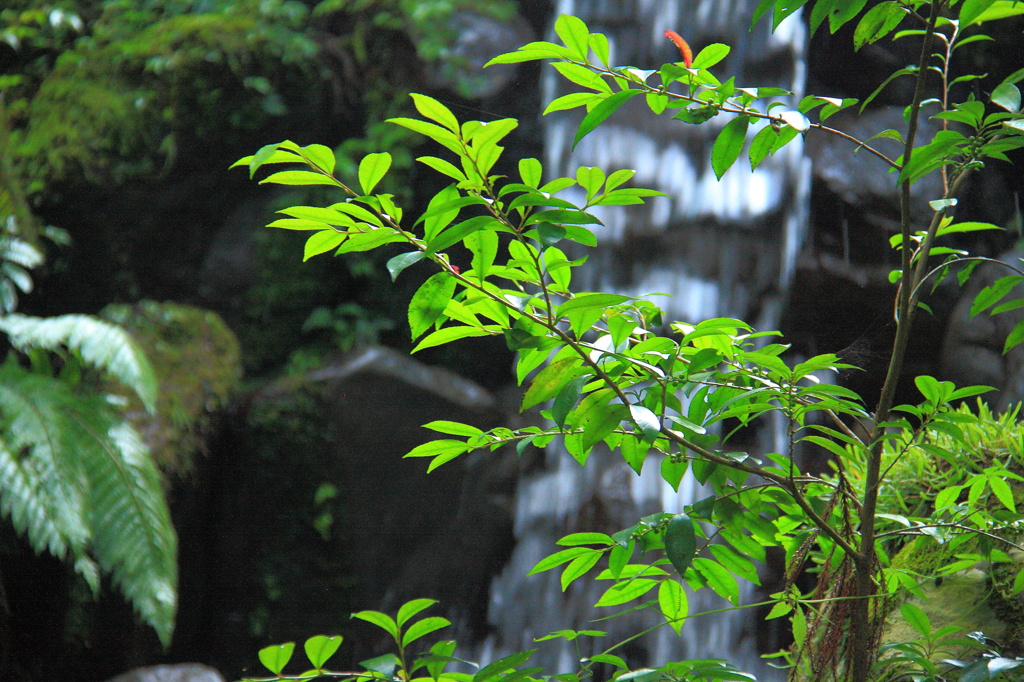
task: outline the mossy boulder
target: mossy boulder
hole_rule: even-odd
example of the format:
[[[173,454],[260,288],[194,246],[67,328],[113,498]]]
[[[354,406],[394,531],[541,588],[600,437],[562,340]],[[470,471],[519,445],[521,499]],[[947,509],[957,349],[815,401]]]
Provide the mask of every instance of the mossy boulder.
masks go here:
[[[193,454],[204,452],[213,417],[225,404],[241,378],[239,345],[235,336],[216,313],[203,309],[167,302],[142,301],[133,305],[117,304],[106,307],[101,316],[126,328],[143,348],[157,375],[159,390],[156,415],[147,414],[139,404],[131,405],[130,418],[143,434],[158,465],[167,473],[180,473],[190,470]]]

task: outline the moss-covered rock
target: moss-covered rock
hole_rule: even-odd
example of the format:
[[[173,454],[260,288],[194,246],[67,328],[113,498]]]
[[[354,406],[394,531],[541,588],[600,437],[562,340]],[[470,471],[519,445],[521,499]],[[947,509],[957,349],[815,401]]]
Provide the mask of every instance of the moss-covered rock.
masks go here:
[[[131,418],[143,434],[157,463],[166,473],[188,472],[194,454],[206,450],[205,438],[211,425],[212,416],[225,405],[241,376],[238,340],[218,315],[210,311],[168,302],[143,301],[133,305],[110,305],[101,312],[102,316],[126,328],[144,349],[155,370],[160,387],[156,415],[149,415],[138,405],[132,405]]]

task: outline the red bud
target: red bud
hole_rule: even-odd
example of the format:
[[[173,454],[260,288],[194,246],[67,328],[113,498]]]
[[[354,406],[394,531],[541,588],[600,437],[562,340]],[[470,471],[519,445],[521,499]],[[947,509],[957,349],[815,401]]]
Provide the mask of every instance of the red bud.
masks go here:
[[[670,30],[666,30],[664,35],[677,46],[681,54],[685,67],[690,68],[693,61],[693,55],[689,46],[683,38],[677,33]]]

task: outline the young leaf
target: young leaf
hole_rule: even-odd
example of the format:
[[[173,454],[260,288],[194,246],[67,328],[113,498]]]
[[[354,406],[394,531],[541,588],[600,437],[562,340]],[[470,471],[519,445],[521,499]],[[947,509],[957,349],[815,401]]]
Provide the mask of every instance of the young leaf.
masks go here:
[[[365,195],[370,195],[375,187],[388,171],[391,165],[392,159],[390,154],[386,153],[372,153],[367,155],[361,160],[358,171],[358,177],[362,190]]]
[[[712,150],[712,166],[717,178],[720,180],[724,174],[734,163],[742,150],[745,141],[746,131],[750,120],[744,116],[737,116],[724,127],[717,137]]]
[[[353,617],[371,623],[382,629],[394,638],[397,643],[399,635],[399,627],[391,617],[383,613],[375,611],[366,610],[351,614]]]
[[[402,646],[405,647],[424,636],[450,625],[450,621],[442,617],[430,617],[419,621],[411,625],[402,636]]]
[[[589,46],[589,31],[585,23],[577,17],[564,14],[559,16],[555,23],[555,31],[569,49],[574,57],[581,61],[587,61]]]
[[[308,638],[304,645],[304,649],[308,659],[314,668],[321,669],[326,662],[338,649],[342,642],[342,636],[327,636],[320,635]]]
[[[293,654],[295,645],[292,641],[284,644],[268,646],[260,650],[258,654],[261,663],[276,675],[280,675],[281,671],[290,660]]]
[[[416,599],[405,603],[400,607],[396,617],[396,622],[399,627],[404,627],[405,623],[410,619],[427,608],[437,603],[437,601],[432,599]],[[424,426],[430,428],[429,424]],[[435,421],[430,424],[435,424]]]

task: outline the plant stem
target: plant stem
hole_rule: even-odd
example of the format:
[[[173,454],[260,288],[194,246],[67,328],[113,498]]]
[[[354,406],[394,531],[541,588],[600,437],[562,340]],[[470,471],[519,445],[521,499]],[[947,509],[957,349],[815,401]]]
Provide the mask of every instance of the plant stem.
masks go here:
[[[914,314],[912,271],[910,192],[910,179],[906,178],[900,186],[902,278],[898,294],[896,335],[887,373],[875,412],[875,425],[872,435],[866,473],[864,498],[860,518],[860,553],[853,559],[856,570],[855,595],[858,599],[854,603],[850,634],[851,670],[853,680],[868,680],[873,656],[872,638],[871,605],[875,590],[874,576],[876,559],[875,542],[875,518],[882,460],[884,424],[888,421],[904,362]],[[937,0],[931,3],[928,22],[921,48],[914,95],[909,111],[909,118],[902,165],[906,168],[911,159],[918,126],[918,119],[923,98],[934,36],[942,2]],[[928,250],[920,254],[921,260],[927,260]]]

